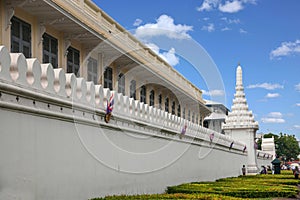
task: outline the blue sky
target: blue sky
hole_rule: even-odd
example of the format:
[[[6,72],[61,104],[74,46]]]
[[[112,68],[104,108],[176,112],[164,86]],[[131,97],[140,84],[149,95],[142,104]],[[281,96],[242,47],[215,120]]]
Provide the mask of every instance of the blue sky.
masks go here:
[[[260,126],[258,133],[272,132],[276,134],[280,133],[295,134],[300,140],[300,15],[300,0],[294,0],[198,0],[168,0],[160,1],[156,0],[148,1],[132,0],[128,1],[116,0],[94,0],[94,2],[121,25],[134,34],[141,40],[147,43],[146,38],[154,37],[157,32],[146,31],[146,27],[167,29],[176,33],[173,39],[179,42],[191,39],[200,45],[213,61],[224,83],[224,88],[210,88],[201,75],[195,76],[194,70],[184,58],[178,53],[181,49],[170,46],[162,48],[159,44],[150,43],[151,48],[167,60],[170,64],[204,92],[203,99],[214,99],[220,97],[224,99],[223,103],[230,109],[235,89],[235,71],[239,62],[242,66],[243,72],[243,82],[248,104]],[[169,37],[168,32],[158,33]]]

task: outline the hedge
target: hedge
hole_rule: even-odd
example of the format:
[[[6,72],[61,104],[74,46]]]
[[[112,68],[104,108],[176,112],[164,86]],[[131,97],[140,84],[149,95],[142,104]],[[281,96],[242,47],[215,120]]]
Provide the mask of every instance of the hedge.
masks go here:
[[[260,198],[269,199],[276,197],[295,198],[299,192],[297,185],[300,183],[300,179],[295,179],[291,171],[282,171],[282,174],[278,174],[274,175],[270,174],[264,175],[244,176],[224,178],[218,180],[214,182],[197,182],[187,183],[176,186],[168,186],[165,194],[137,195],[128,195],[108,196],[101,198],[96,198],[91,200],[129,200],[144,199],[148,200],[153,199],[184,199],[217,200],[221,199],[228,200],[255,199],[262,199]]]

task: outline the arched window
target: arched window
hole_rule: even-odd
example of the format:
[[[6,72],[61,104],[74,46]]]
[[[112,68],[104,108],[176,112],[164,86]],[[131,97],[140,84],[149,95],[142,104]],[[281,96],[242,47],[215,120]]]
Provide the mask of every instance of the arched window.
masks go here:
[[[161,93],[158,97],[159,105],[159,109],[162,109],[162,97]]]
[[[180,117],[181,117],[181,107],[179,103],[178,105],[177,112],[177,116]]]
[[[154,99],[155,95],[154,90],[152,90],[150,91],[149,102],[150,106],[154,106]]]
[[[169,99],[167,96],[165,99],[165,111],[168,112],[169,112]]]
[[[175,101],[173,101],[172,104],[172,114],[175,115]]]
[[[188,111],[188,121],[192,120],[191,119],[191,114],[189,109]]]
[[[186,109],[184,107],[183,110],[183,119],[186,119],[186,117],[185,113]]]
[[[131,80],[130,85],[130,98],[132,98],[136,100],[136,81],[135,80]]]
[[[125,75],[122,73],[120,73],[118,79],[118,93],[123,93],[121,94],[125,95]]]
[[[104,74],[104,88],[109,88],[111,90],[113,89],[113,85],[112,82],[113,84],[112,80],[112,76],[113,72],[111,67],[106,67]]]
[[[140,102],[144,102],[146,105],[146,86],[142,85],[144,86],[141,86],[140,95]]]

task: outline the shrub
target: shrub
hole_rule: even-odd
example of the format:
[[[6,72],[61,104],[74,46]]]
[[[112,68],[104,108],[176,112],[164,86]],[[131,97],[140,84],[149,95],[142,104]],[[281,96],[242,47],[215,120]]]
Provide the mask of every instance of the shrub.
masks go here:
[[[220,200],[218,199],[227,200],[238,200],[250,198],[265,198],[280,197],[295,198],[299,191],[297,185],[300,184],[300,180],[294,178],[293,174],[289,171],[283,171],[282,174],[270,175],[272,174],[264,175],[244,176],[225,178],[220,179],[214,182],[195,182],[183,184],[176,186],[167,187],[165,194],[137,195],[129,195],[109,196],[101,198],[96,198],[91,200],[129,200],[144,199],[148,200],[167,199],[181,199]]]

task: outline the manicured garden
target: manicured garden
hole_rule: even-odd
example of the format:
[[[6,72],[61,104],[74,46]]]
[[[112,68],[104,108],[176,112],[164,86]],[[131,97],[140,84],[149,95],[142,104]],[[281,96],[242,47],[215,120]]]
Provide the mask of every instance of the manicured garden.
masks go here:
[[[295,198],[299,192],[297,184],[300,184],[300,179],[295,179],[291,171],[281,171],[281,174],[274,175],[270,174],[250,176],[243,176],[220,179],[214,182],[196,182],[167,187],[166,193],[162,194],[142,195],[131,195],[109,196],[102,198],[96,198],[91,200],[116,200],[151,199],[209,199],[213,200],[222,199],[226,200],[229,199],[235,200],[242,199],[269,199],[281,197],[291,198]]]

